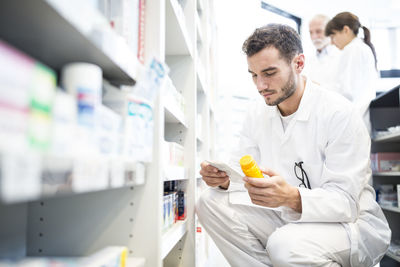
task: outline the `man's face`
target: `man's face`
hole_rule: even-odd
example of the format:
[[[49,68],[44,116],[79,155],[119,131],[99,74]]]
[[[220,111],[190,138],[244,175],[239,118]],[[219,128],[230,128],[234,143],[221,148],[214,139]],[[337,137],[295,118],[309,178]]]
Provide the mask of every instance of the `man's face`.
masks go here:
[[[310,22],[309,27],[310,36],[314,45],[316,49],[320,50],[330,43],[330,41],[329,37],[325,36],[324,32],[325,30],[325,22],[321,19],[315,19]]]
[[[285,59],[280,57],[279,51],[273,47],[267,47],[256,54],[247,58],[249,71],[251,74],[258,91],[264,98],[266,104],[271,106],[280,104],[282,102],[292,95],[295,91],[297,86],[297,82],[295,78],[294,71],[291,65]]]

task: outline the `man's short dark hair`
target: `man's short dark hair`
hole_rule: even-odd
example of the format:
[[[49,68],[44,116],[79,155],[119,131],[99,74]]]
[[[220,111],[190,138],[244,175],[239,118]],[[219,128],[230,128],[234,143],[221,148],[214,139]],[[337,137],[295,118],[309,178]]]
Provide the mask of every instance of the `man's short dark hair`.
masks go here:
[[[284,58],[287,62],[291,62],[294,56],[298,54],[303,52],[300,36],[294,29],[289,26],[281,24],[270,24],[256,29],[248,39],[243,43],[242,49],[249,58],[263,49],[269,47],[274,47],[280,52],[280,56]]]

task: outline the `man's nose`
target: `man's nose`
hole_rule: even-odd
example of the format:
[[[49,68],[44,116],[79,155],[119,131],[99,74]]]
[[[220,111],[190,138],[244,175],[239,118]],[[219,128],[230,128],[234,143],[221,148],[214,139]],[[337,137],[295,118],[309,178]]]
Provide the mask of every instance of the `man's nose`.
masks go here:
[[[258,76],[256,82],[257,89],[260,91],[261,90],[268,89],[268,82],[266,78],[264,77],[262,77]]]

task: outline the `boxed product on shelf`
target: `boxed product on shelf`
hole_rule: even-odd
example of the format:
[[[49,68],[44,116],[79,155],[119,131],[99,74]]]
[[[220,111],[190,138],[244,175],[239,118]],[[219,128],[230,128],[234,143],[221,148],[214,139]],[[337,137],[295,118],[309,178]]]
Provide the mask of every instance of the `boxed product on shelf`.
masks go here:
[[[146,0],[139,0],[139,16],[138,35],[138,42],[137,57],[139,61],[143,64],[144,64],[145,60],[145,24],[146,4]]]
[[[77,116],[76,99],[71,95],[64,92],[60,90],[57,90],[54,99],[54,104],[52,114],[51,146],[50,152],[55,155],[56,154],[58,155],[71,156],[75,155],[75,134],[76,130]]]
[[[132,159],[145,162],[150,162],[152,159],[153,131],[153,109],[151,104],[144,99],[136,96],[129,91],[117,89],[109,84],[105,84],[103,99],[103,104],[109,107],[122,116],[123,126],[123,131],[122,154]]]
[[[167,195],[164,194],[163,197],[163,230],[166,230],[168,227],[168,200]]]
[[[29,113],[29,89],[32,73],[34,66],[34,60],[0,40],[0,71],[0,141],[2,149],[10,149],[25,150],[28,146],[27,132]]]
[[[99,153],[107,155],[114,156],[119,154],[119,150],[121,138],[122,130],[121,132],[122,124],[122,120],[121,116],[112,110],[103,105],[99,105],[97,116],[96,131],[96,138],[97,146]]]
[[[164,63],[154,58],[143,68],[140,68],[140,72],[139,77],[135,85],[132,89],[132,93],[137,96],[141,97],[145,99],[151,103],[153,103],[158,94],[160,90],[164,85],[165,79],[169,71],[168,66]]]
[[[50,144],[51,128],[51,117],[55,92],[56,86],[56,75],[54,71],[40,63],[36,62],[33,72],[30,92],[31,96],[30,99],[30,120],[28,134],[30,143],[33,147],[38,148],[43,150],[49,148]]]
[[[30,146],[36,149],[43,150],[48,149],[50,142],[51,112],[56,84],[56,76],[54,71],[33,59],[27,55],[0,40],[0,129],[0,142],[1,148],[24,151]]]
[[[144,163],[136,160],[133,161],[135,162],[125,162],[125,164],[124,168],[125,172],[124,177],[125,177],[124,182],[127,185],[141,185],[145,183],[145,177],[146,167]]]
[[[163,204],[164,210],[163,209],[164,214],[163,218],[164,218],[163,230],[167,230],[176,220],[175,210],[176,204],[175,199],[175,193],[169,193],[165,192],[163,198],[164,206]]]
[[[109,184],[110,164],[108,158],[101,155],[92,154],[90,157],[85,157],[84,155],[80,155],[74,158],[73,163],[72,175],[71,182],[72,190],[75,192],[85,192],[97,190],[102,190],[108,188]]]
[[[188,177],[186,171],[184,167],[184,147],[176,142],[172,142],[162,141],[163,163],[163,173],[162,171],[164,181],[182,180]]]
[[[144,37],[143,39],[144,18],[143,14],[144,10],[144,0],[99,0],[98,5],[99,9],[104,16],[109,22],[111,26],[119,35],[123,37],[135,55],[137,55],[138,59],[143,63],[143,54],[144,44],[143,46]]]
[[[167,181],[165,182],[164,183],[164,198],[163,196],[164,202],[164,230],[168,228],[178,220],[179,213],[178,210],[179,205],[178,188],[178,181]]]
[[[400,171],[400,153],[384,152],[378,152],[380,153],[375,153],[371,154],[371,165],[372,171],[377,172],[399,171]]]
[[[126,247],[122,246],[111,246],[102,249],[95,253],[91,255],[82,261],[82,267],[96,267],[100,266],[105,267],[126,267],[127,257],[128,251]]]
[[[153,134],[154,125],[153,116],[153,110],[152,106],[149,102],[142,98],[137,97],[133,95],[129,95],[127,101],[127,119],[125,122],[125,137],[124,148],[127,154],[139,161],[148,162],[152,162]]]
[[[165,152],[165,160],[167,164],[167,165],[184,166],[184,147],[181,145],[175,142],[164,142]]]
[[[3,201],[10,202],[35,199],[39,197],[41,193],[41,171],[42,163],[38,153],[34,153],[27,151],[25,153],[13,152],[9,151],[9,153],[5,153],[1,158],[1,168],[0,191],[0,196]]]
[[[378,188],[378,196],[377,194],[378,199],[378,203],[384,206],[397,206],[398,202],[396,190],[395,186],[392,184],[380,184]]]
[[[168,194],[169,200],[169,215],[168,219],[169,221],[169,225],[171,225],[176,222],[175,209],[176,209],[175,202],[176,197],[176,193],[172,192],[173,193]]]
[[[184,191],[183,190],[179,190],[177,193],[178,201],[178,220],[185,220],[186,218],[186,195]]]
[[[162,92],[164,100],[169,109],[173,109],[171,111],[175,113],[178,112],[184,114],[185,108],[185,102],[183,97],[181,93],[178,92],[171,79],[168,75],[165,78],[165,83]]]

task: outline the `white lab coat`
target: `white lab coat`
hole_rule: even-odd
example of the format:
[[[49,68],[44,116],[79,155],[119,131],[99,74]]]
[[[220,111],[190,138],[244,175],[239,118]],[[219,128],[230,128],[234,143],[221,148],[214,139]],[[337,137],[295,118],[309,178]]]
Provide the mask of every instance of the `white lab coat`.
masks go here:
[[[342,52],[336,69],[333,73],[333,83],[329,85],[332,89],[345,97],[353,103],[361,115],[368,130],[371,131],[369,112],[369,104],[376,96],[376,88],[379,75],[375,67],[375,63],[373,54],[369,46],[364,43],[364,41],[358,38],[354,38],[349,44],[345,46]]]
[[[321,85],[325,86],[329,85],[333,83],[335,78],[333,74],[337,69],[338,62],[340,58],[341,52],[336,46],[332,45],[328,45],[323,48],[321,52],[316,52],[316,54],[310,57],[306,57],[306,61],[304,73],[306,74],[309,79],[315,81]]]
[[[302,214],[297,213],[288,208],[284,208],[281,215],[284,220],[292,222],[334,222],[343,224],[351,240],[351,266],[370,266],[377,263],[384,254],[390,241],[391,232],[381,209],[375,200],[375,192],[368,182],[371,177],[370,160],[370,139],[366,129],[351,103],[336,93],[323,89],[312,81],[307,81],[305,91],[298,109],[284,133],[277,106],[268,106],[261,100],[248,111],[240,138],[239,153],[234,156],[231,164],[237,164],[240,156],[250,153],[260,165],[273,169],[281,175],[291,185],[297,186],[301,183],[296,177],[294,171],[295,162],[304,161],[303,166],[309,178],[312,189],[299,188],[302,201]],[[241,184],[231,182],[229,189],[229,199],[231,204],[250,204],[248,194]]]

